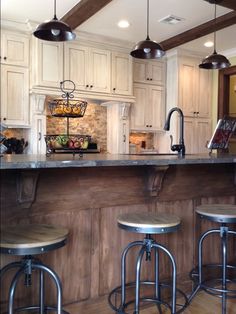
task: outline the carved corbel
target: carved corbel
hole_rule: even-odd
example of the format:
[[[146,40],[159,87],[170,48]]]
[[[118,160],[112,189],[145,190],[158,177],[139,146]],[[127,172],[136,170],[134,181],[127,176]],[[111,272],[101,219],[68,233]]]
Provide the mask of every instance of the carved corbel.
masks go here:
[[[162,188],[163,180],[167,171],[169,167],[170,166],[158,166],[154,167],[150,167],[148,170],[147,184],[147,188],[151,197],[157,197]]]
[[[27,209],[31,207],[33,202],[35,201],[36,193],[36,189],[39,175],[39,171],[21,171],[17,177],[17,182],[16,180],[17,188],[17,201],[20,207],[23,208]]]

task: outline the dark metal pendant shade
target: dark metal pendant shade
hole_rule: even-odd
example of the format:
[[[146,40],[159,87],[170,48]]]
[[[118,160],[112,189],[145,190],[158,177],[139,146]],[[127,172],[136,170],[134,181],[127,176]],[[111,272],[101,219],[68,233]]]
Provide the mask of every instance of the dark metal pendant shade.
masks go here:
[[[130,54],[131,56],[135,58],[146,59],[152,59],[161,58],[165,53],[165,52],[160,44],[159,44],[155,41],[150,40],[149,35],[149,0],[147,0],[147,36],[146,40],[141,41],[136,44]]]
[[[156,42],[149,39],[149,37],[147,37],[147,39],[143,41],[138,42],[133,49],[130,54],[135,58],[146,59],[150,59],[161,58],[165,53],[161,45]]]
[[[230,67],[231,65],[228,59],[224,56],[216,52],[216,30],[214,33],[214,52],[210,55],[204,58],[199,66],[199,68],[210,70],[211,69],[220,69]],[[216,4],[220,2],[220,0],[211,0],[210,3],[214,3],[215,5],[215,16],[214,14],[215,23],[216,25]]]
[[[34,34],[34,36],[40,39],[48,41],[59,41],[57,42],[63,41],[67,41],[74,40],[76,36],[72,31],[68,24],[58,20],[56,16],[56,0],[54,0],[54,18],[48,22],[41,23],[36,29],[33,34]]]
[[[226,68],[230,66],[232,66],[231,65],[228,59],[224,56],[220,54],[216,54],[218,53],[215,51],[210,55],[203,59],[201,64],[199,66],[200,68],[207,69],[219,69]]]

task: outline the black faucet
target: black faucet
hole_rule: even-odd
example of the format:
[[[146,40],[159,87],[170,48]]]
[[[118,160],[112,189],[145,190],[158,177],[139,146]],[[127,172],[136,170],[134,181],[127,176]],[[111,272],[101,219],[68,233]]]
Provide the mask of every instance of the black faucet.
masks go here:
[[[179,144],[174,144],[173,146],[173,139],[172,135],[170,136],[171,140],[171,150],[173,151],[177,151],[179,156],[181,157],[185,156],[185,152],[184,137],[184,117],[183,113],[181,109],[177,107],[175,107],[171,109],[168,114],[167,119],[164,126],[164,130],[168,131],[170,128],[170,120],[173,112],[176,111],[179,113],[180,121],[180,133]]]

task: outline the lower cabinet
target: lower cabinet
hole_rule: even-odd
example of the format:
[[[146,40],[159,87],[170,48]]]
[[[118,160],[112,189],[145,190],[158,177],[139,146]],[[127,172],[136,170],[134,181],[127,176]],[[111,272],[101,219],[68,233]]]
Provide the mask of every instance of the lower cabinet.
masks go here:
[[[7,65],[1,65],[1,76],[2,80],[1,85],[1,119],[7,126],[12,127],[29,127],[29,71],[27,68],[15,66]]]
[[[135,103],[131,107],[131,130],[151,132],[163,130],[165,110],[165,87],[159,86],[142,84],[134,83],[134,89]]]
[[[185,118],[184,128],[184,137],[185,141],[186,151],[187,154],[208,153],[209,149],[207,148],[207,144],[209,141],[211,137],[212,133],[211,121],[210,119],[194,118]]]

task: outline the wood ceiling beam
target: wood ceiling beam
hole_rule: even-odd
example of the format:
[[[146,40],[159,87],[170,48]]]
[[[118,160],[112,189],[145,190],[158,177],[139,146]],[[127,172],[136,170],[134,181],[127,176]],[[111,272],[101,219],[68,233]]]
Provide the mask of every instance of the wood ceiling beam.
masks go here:
[[[206,1],[213,4],[216,2],[216,4],[230,9],[235,10],[236,10],[236,1],[234,0],[204,0]]]
[[[87,20],[110,2],[113,0],[82,0],[78,3],[60,19],[66,23],[73,29],[74,29],[80,25]]]
[[[214,20],[209,21],[189,30],[170,38],[159,43],[163,46],[163,50],[168,50],[176,47],[186,43],[204,36],[214,32],[230,26],[236,24],[236,11],[233,11],[219,17]]]

